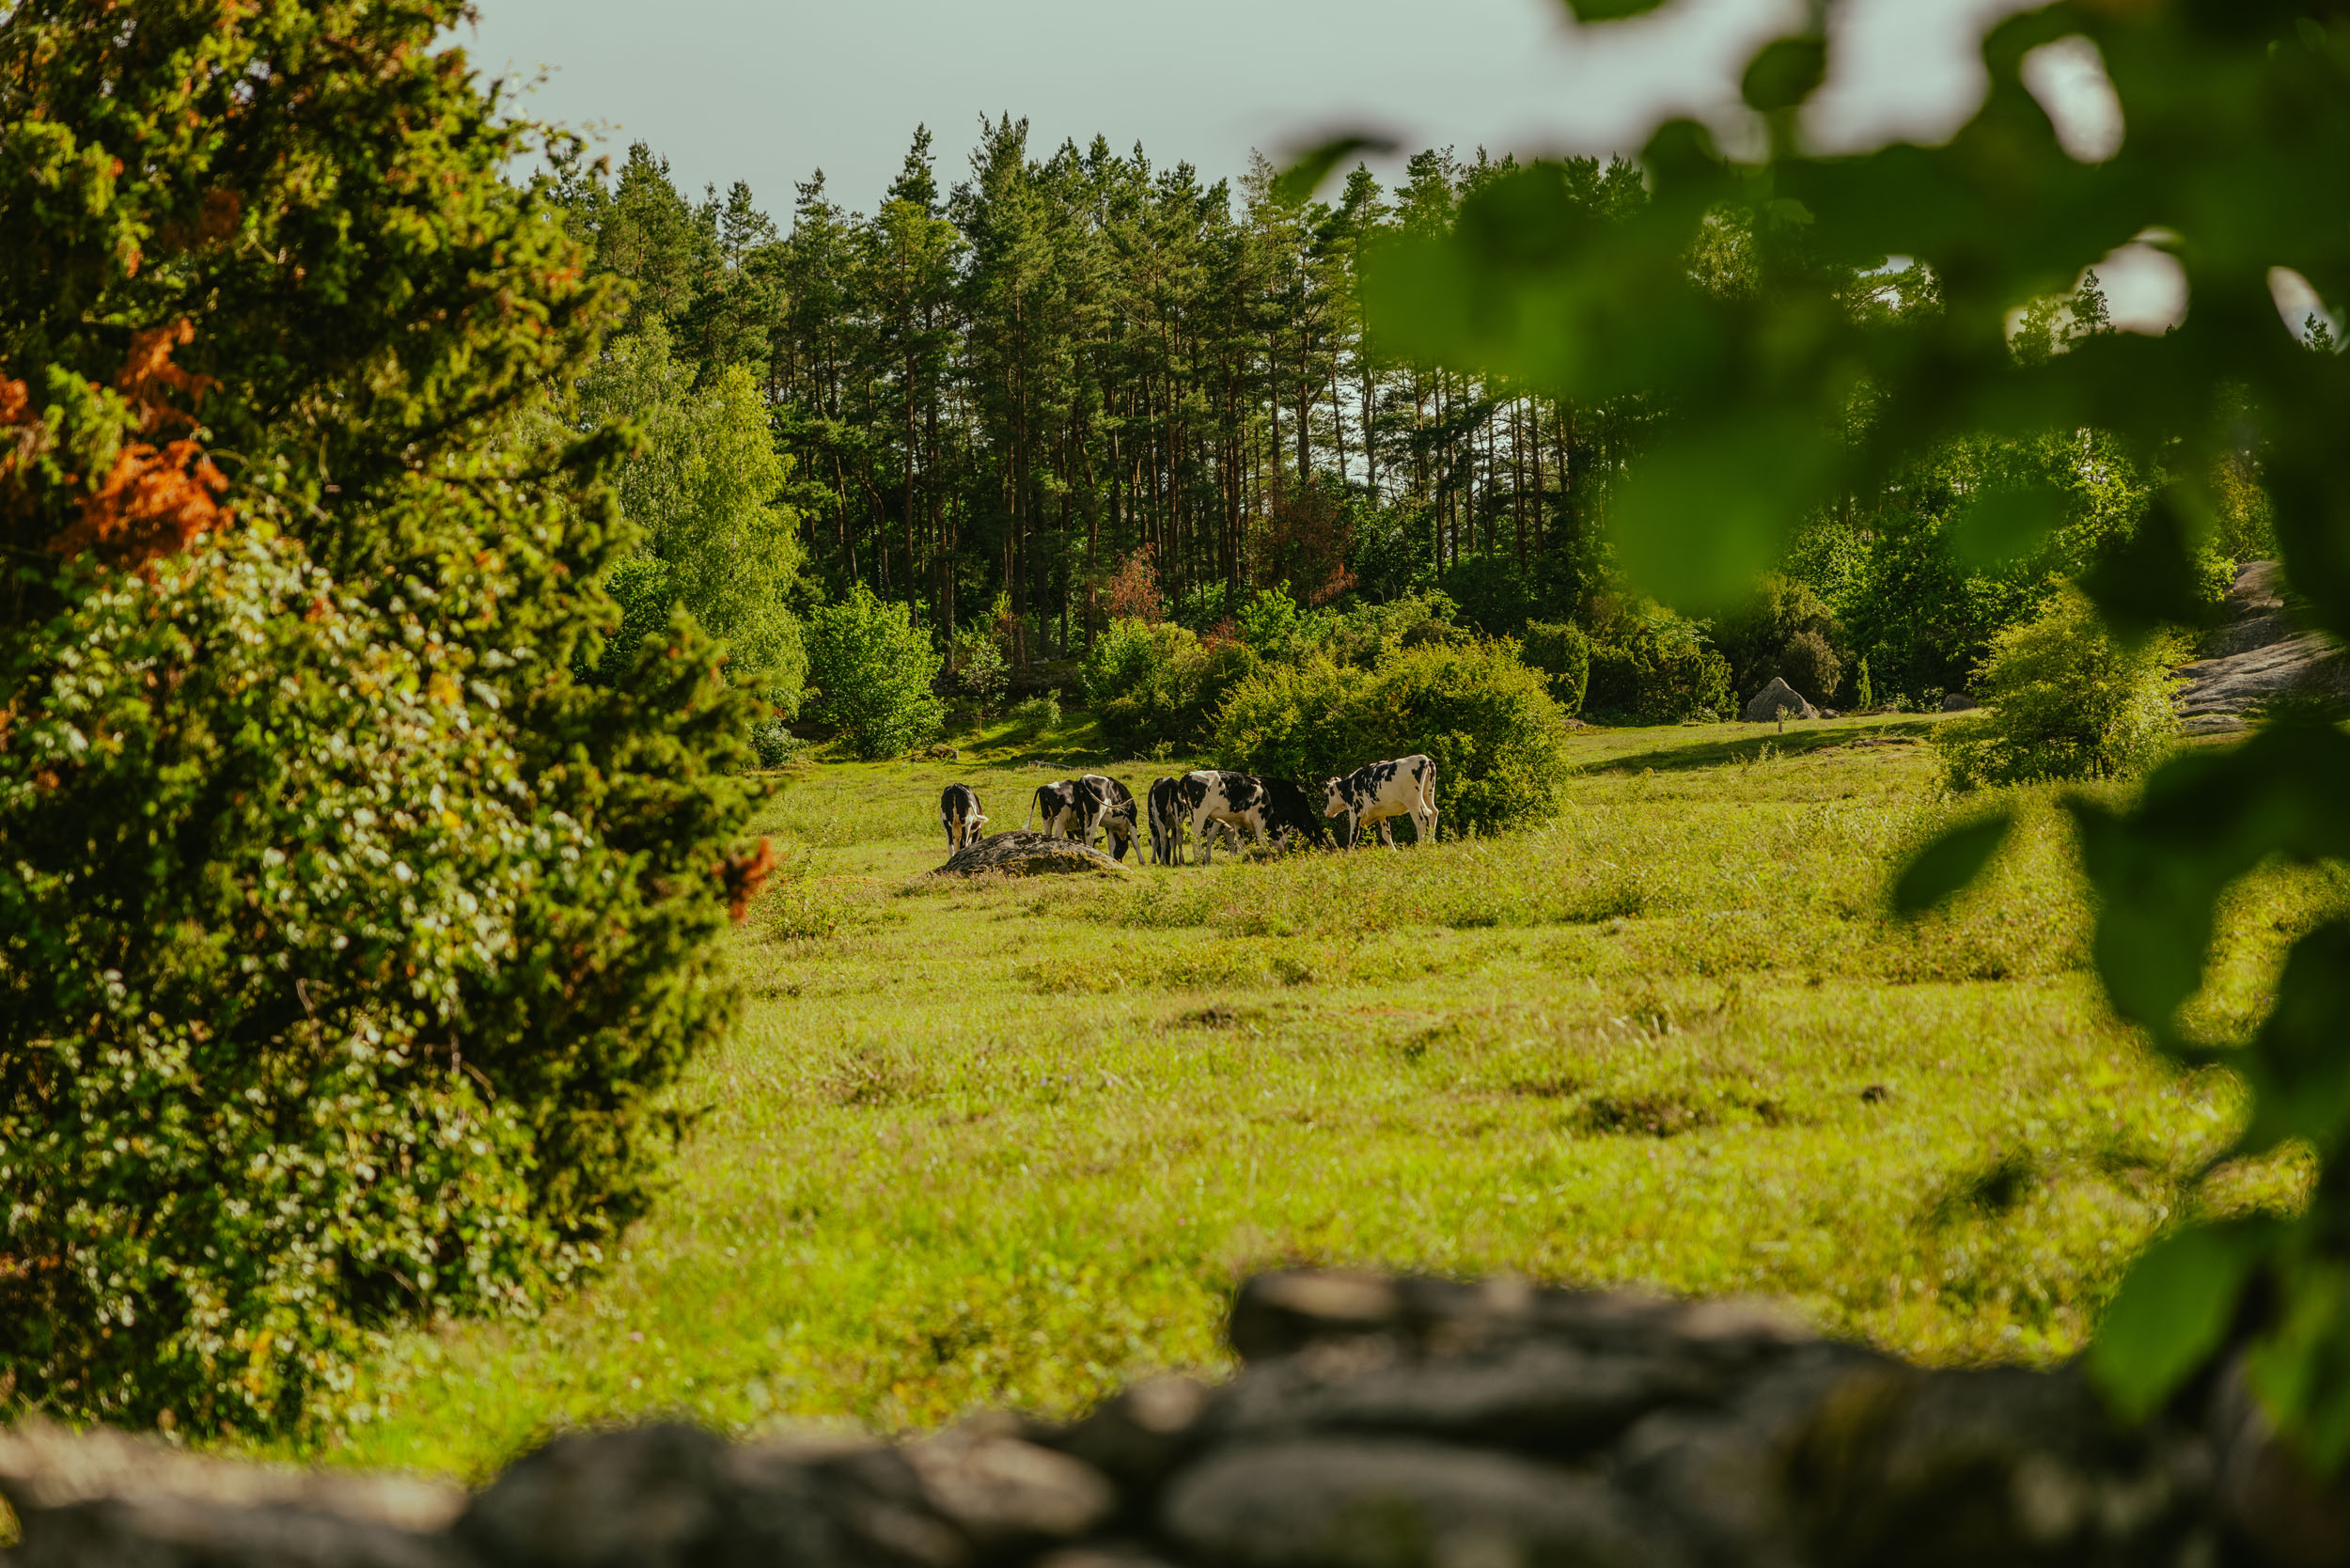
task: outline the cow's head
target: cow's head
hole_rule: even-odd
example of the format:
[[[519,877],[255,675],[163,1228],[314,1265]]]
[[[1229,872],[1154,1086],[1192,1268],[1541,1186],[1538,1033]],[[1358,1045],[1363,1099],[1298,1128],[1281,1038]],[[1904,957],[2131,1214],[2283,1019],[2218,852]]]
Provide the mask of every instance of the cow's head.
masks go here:
[[[1340,815],[1349,809],[1349,803],[1345,797],[1344,788],[1345,780],[1334,777],[1324,781],[1324,802],[1322,813],[1324,817]]]

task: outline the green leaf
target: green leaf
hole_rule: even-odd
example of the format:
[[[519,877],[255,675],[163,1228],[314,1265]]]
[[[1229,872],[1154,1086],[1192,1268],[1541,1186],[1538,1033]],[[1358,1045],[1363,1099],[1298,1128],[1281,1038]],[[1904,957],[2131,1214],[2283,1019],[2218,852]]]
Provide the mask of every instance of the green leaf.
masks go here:
[[[1958,895],[1986,870],[2013,827],[2013,813],[2001,811],[1947,831],[1924,848],[1906,866],[1893,886],[1892,901],[1896,914],[1913,917],[1931,911]]]
[[[2136,641],[2167,626],[2195,626],[2210,621],[2217,607],[2204,594],[2201,576],[2194,563],[2194,538],[2208,526],[2196,513],[2182,490],[2174,486],[2158,494],[2140,525],[2113,548],[2082,578],[2082,585],[2121,637]]]
[[[1275,202],[1288,206],[1303,205],[1343,160],[1360,153],[1384,154],[1394,150],[1396,145],[1390,138],[1356,132],[1335,137],[1300,154],[1274,181],[1270,192]]]
[[[1610,21],[1645,14],[1657,8],[1664,0],[1564,0],[1566,7],[1578,21],[1586,23]]]
[[[2238,1295],[2249,1273],[2274,1237],[2274,1222],[2253,1221],[2243,1225],[2186,1228],[2160,1240],[2137,1261],[2106,1315],[2087,1360],[2091,1378],[2124,1416],[2135,1420],[2152,1413],[2203,1364],[2225,1334]]]
[[[1825,39],[1816,36],[1801,36],[1778,39],[1764,47],[1747,66],[1741,83],[1742,97],[1749,106],[1765,114],[1796,107],[1818,88],[1825,75],[1826,55]]]
[[[2350,922],[2334,919],[2295,942],[2278,985],[2275,1006],[2240,1067],[2254,1090],[2254,1114],[2240,1147],[2248,1152],[2259,1153],[2290,1137],[2305,1137],[2330,1153],[2350,1120],[2350,1050],[2343,1049],[2342,1020],[2350,1017]]]
[[[1960,559],[1977,567],[1991,567],[2027,556],[2064,521],[2063,499],[2047,487],[2035,486],[2028,488],[2001,488],[1985,492],[1959,516],[1950,534],[1950,547]]]

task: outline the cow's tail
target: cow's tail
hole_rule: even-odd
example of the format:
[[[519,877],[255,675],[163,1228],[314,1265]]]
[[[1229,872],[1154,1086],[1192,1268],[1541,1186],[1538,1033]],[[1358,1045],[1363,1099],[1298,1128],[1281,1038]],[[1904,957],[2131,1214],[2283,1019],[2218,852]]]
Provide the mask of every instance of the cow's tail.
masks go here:
[[[1032,794],[1029,814],[1024,825],[1023,831],[1030,830],[1033,826],[1037,812],[1042,804],[1043,797],[1042,790]]]

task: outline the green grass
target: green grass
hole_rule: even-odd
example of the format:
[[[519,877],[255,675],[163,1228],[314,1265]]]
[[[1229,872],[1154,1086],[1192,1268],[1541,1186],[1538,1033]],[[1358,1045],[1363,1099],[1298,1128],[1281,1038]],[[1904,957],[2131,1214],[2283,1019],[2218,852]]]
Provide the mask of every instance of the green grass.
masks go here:
[[[2104,1014],[2086,964],[2087,906],[2053,801],[2028,793],[2025,832],[1989,886],[1914,929],[1879,915],[1888,869],[1942,818],[1922,720],[1582,732],[1557,817],[1504,839],[1036,883],[922,880],[944,855],[934,800],[946,781],[972,781],[999,828],[1019,825],[1033,784],[1101,761],[1085,729],[1041,740],[995,732],[958,761],[807,767],[764,811],[786,867],[733,945],[750,1002],[738,1036],[697,1066],[684,1098],[708,1108],[666,1199],[595,1282],[537,1324],[462,1324],[408,1334],[376,1371],[387,1413],[337,1441],[338,1458],[480,1476],[553,1426],[674,1412],[739,1430],[810,1419],[900,1430],[1000,1404],[1064,1414],[1152,1371],[1227,1372],[1217,1326],[1234,1281],[1284,1262],[1400,1268],[1791,1297],[1825,1327],[1934,1361],[2051,1360],[2076,1350],[2129,1254],[2183,1202],[2290,1205],[2309,1173],[2293,1160],[2230,1171],[2199,1197],[2190,1177],[2239,1114],[2228,1078],[2169,1074]],[[2218,1037],[2254,1014],[2288,939],[2342,897],[2338,880],[2278,872],[2239,899],[2202,1014]],[[1116,767],[1137,792],[1171,763]]]

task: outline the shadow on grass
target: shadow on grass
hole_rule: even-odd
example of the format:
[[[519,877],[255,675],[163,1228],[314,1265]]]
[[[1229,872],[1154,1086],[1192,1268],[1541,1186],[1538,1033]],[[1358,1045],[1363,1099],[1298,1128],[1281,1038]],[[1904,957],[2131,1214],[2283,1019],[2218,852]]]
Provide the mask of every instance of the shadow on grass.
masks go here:
[[[1754,760],[1769,749],[1785,758],[1853,745],[1904,744],[1922,742],[1931,734],[1933,720],[1921,718],[1859,727],[1806,724],[1781,733],[1768,732],[1657,748],[1584,764],[1581,771],[1591,774],[1685,770]]]

